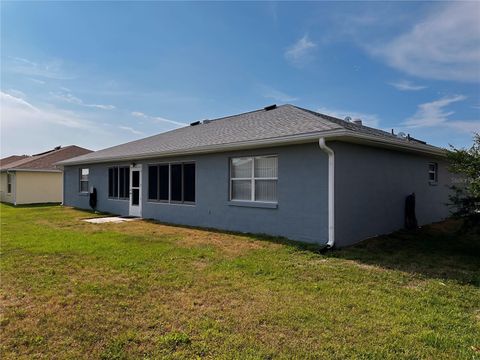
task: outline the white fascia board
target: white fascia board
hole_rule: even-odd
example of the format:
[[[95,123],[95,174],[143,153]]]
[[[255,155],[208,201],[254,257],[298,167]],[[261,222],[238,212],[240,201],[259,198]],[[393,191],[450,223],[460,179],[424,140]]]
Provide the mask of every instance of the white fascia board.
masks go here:
[[[212,153],[277,146],[289,145],[313,142],[317,142],[320,137],[330,140],[336,140],[363,144],[372,146],[395,149],[395,150],[426,154],[444,157],[446,154],[445,150],[431,146],[413,142],[378,137],[373,135],[362,134],[343,129],[337,129],[337,130],[318,132],[275,138],[247,141],[235,143],[211,145],[196,148],[189,150],[181,150],[165,152],[137,154],[128,156],[118,156],[96,159],[90,159],[75,161],[63,161],[56,163],[60,167],[87,164],[102,163],[124,161],[135,161],[147,159],[190,155]]]

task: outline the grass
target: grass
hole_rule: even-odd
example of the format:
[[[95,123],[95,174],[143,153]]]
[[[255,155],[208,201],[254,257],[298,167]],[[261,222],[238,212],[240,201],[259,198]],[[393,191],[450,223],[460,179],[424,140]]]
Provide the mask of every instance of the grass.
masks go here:
[[[133,359],[190,359],[194,358],[255,359],[289,358],[306,359],[480,359],[480,239],[457,233],[458,223],[449,222],[428,227],[413,233],[403,232],[370,240],[351,248],[321,254],[313,247],[277,239],[169,226],[147,221],[139,221],[117,224],[89,224],[79,220],[93,214],[58,206],[13,207],[2,204],[0,208],[1,228],[0,350],[2,359],[60,358]]]

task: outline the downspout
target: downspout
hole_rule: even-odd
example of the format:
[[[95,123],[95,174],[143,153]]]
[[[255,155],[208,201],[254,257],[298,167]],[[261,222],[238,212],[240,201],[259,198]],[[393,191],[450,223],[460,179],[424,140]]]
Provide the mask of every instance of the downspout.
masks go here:
[[[334,151],[326,145],[325,137],[321,137],[319,140],[319,145],[322,150],[328,155],[328,241],[326,247],[328,249],[333,247],[335,243],[335,211],[334,186],[335,172]]]

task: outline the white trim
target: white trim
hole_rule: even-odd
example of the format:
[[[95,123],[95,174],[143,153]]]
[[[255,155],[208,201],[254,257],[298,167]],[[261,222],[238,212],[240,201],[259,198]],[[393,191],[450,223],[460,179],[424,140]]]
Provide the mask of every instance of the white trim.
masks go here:
[[[384,138],[377,136],[357,133],[349,130],[341,129],[336,130],[317,132],[273,138],[239,142],[235,143],[210,145],[198,147],[191,150],[181,150],[151,153],[143,153],[127,156],[116,156],[100,159],[89,159],[77,161],[71,161],[67,160],[56,163],[63,166],[121,161],[149,159],[155,158],[197,154],[221,152],[255,148],[267,147],[315,142],[321,137],[331,140],[340,140],[344,141],[364,144],[403,151],[420,153],[444,157],[446,156],[446,150],[429,145],[420,144],[413,141],[408,142],[402,139]]]
[[[323,137],[319,139],[319,145],[322,150],[328,155],[328,238],[327,247],[330,248],[334,246],[335,242],[335,178],[335,162],[334,151],[326,145],[325,137],[324,139]]]
[[[135,165],[130,165],[130,170],[129,177],[130,175],[129,192],[129,215],[132,216],[142,217],[142,164],[137,164]],[[132,176],[133,171],[139,171],[139,187],[133,186],[133,174]],[[133,190],[135,189],[139,191],[138,205],[132,205],[133,199]]]
[[[60,170],[53,170],[35,169],[24,169],[8,168],[10,169],[1,170],[1,172],[15,171],[18,172],[40,172],[57,173],[61,173],[64,171]]]

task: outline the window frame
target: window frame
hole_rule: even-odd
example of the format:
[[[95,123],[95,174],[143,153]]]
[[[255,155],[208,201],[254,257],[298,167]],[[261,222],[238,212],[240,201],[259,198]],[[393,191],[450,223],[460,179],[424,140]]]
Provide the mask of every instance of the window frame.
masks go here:
[[[89,177],[90,173],[89,169],[91,168],[85,167],[87,168],[80,167],[79,170],[79,193],[84,194],[88,194],[89,192]],[[83,172],[83,170],[87,170],[88,172],[87,176],[87,180],[82,180]],[[87,184],[86,189],[84,192],[82,189],[82,183],[86,183]]]
[[[196,161],[192,160],[187,160],[185,161],[179,161],[161,162],[151,163],[147,164],[147,202],[168,204],[171,205],[188,205],[192,206],[196,205],[197,199],[197,170]],[[195,175],[194,179],[195,197],[195,201],[184,201],[184,166],[189,164],[195,165]],[[171,173],[172,165],[181,165],[181,196],[182,200],[172,200],[172,182]],[[168,166],[168,200],[163,199],[159,199],[160,195],[160,173],[159,166]],[[150,167],[157,167],[157,199],[150,199],[150,172]]]
[[[437,184],[438,182],[438,163],[434,162],[429,162],[428,165],[428,180],[430,184]],[[434,175],[434,179],[432,180],[430,177],[431,173],[432,174]],[[433,170],[430,169],[430,168],[433,164]]]
[[[7,173],[7,194],[12,194],[12,187],[13,189],[12,182],[12,175],[11,173]]]
[[[277,200],[273,201],[256,200],[255,187],[255,183],[257,180],[276,181],[278,187],[278,154],[270,154],[266,155],[257,155],[239,156],[229,157],[229,201],[232,202],[250,203],[261,204],[278,204],[278,193],[277,196]],[[276,158],[277,164],[277,177],[255,177],[255,160],[260,158]],[[251,159],[251,177],[247,178],[233,178],[233,159]],[[232,195],[233,191],[233,182],[236,181],[247,181],[247,180],[251,181],[251,192],[249,200],[233,199]]]
[[[107,167],[107,199],[112,200],[130,201],[130,188],[131,186],[130,181],[130,165],[112,165]],[[120,197],[120,180],[121,182],[120,169],[124,167],[128,177],[128,186],[126,190],[126,197]],[[111,196],[110,195],[110,170],[112,170],[112,176],[114,177],[116,167],[118,174],[117,185],[116,183],[117,191],[117,196]],[[115,187],[114,178],[112,180],[112,184],[114,188],[112,192],[114,195],[115,191],[114,192]]]

